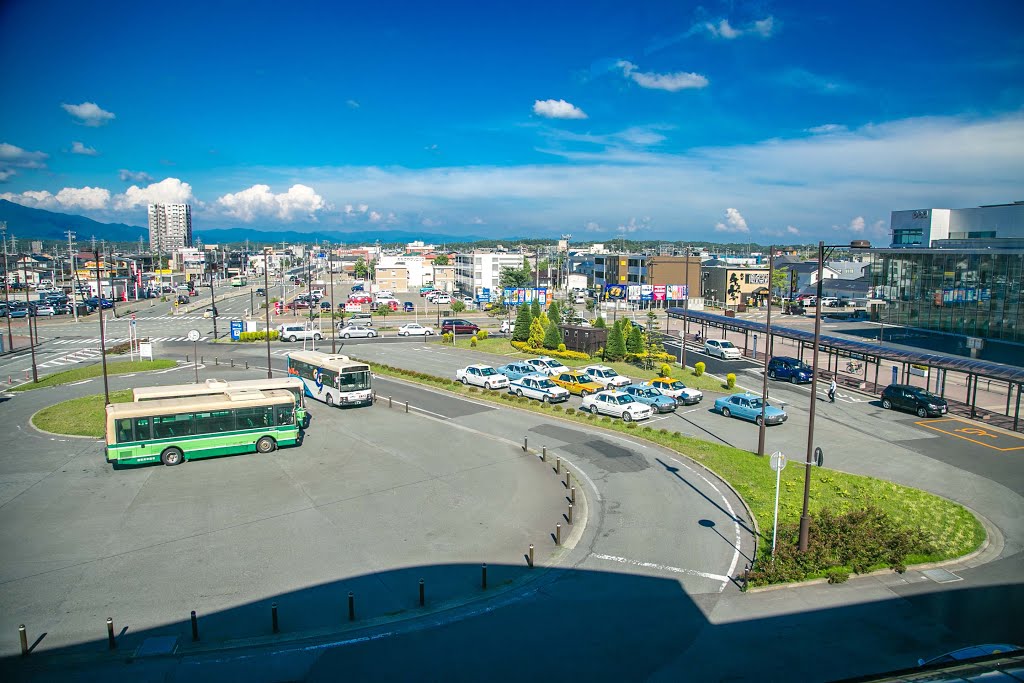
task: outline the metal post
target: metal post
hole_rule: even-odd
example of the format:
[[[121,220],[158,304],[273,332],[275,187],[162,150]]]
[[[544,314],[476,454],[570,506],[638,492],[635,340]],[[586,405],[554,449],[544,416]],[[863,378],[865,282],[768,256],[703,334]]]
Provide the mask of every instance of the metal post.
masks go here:
[[[217,313],[215,304],[215,300],[214,283],[212,275],[210,280],[211,296],[211,303],[213,323],[213,329],[214,341],[218,340],[217,339]]]
[[[108,638],[108,646],[110,650],[116,649],[116,640],[114,634],[114,627],[112,618],[108,617],[106,621],[107,632]]]
[[[523,444],[523,448],[522,446],[524,452],[528,451],[528,437],[524,437]]]
[[[687,356],[686,345],[686,335],[688,328],[688,302],[690,297],[689,288],[689,271],[690,249],[687,243],[685,255],[685,279],[684,319],[681,337],[682,356],[681,360],[682,368],[685,374]]]
[[[330,322],[332,333],[332,353],[336,353],[336,325],[334,322],[334,311],[336,310],[337,304],[334,297],[333,267],[331,258],[330,260],[331,249],[329,247],[328,254],[328,263],[327,261],[330,279],[330,295],[331,313]]]
[[[349,621],[355,621],[355,610],[354,593],[350,591],[348,594],[348,609]]]
[[[555,470],[556,474],[560,474],[561,471],[560,466],[561,460],[560,462],[560,457],[556,457],[556,463]]]
[[[556,545],[561,546],[561,524],[559,523],[557,524],[556,525]]]
[[[192,642],[198,642],[200,638],[199,639],[198,625],[196,611],[192,609],[190,617],[191,621],[192,637]]]
[[[534,545],[530,543],[529,547],[528,558],[528,566],[533,569],[534,565]]]
[[[482,589],[485,590],[487,589],[487,564],[483,562],[481,569],[481,581]]]
[[[194,342],[194,349],[193,362],[195,373],[195,378],[197,385],[199,381],[198,374],[198,359],[197,342]]]
[[[423,579],[419,579],[419,604],[421,607],[425,605],[425,583]]]
[[[569,524],[573,524],[573,511],[574,507],[572,503],[569,503],[568,508],[567,520]]]
[[[763,372],[761,417],[759,426],[757,454],[762,457],[765,453],[765,447],[766,429],[765,418],[768,395],[768,372],[769,350],[771,335],[771,326],[772,280],[774,272],[773,266],[774,258],[774,245],[771,245],[769,253],[769,289],[765,339],[765,352],[763,356]]]
[[[824,242],[819,240],[818,251],[817,292],[815,308],[814,337],[812,359],[812,380],[811,385],[808,433],[802,510],[799,531],[799,552],[806,552],[808,545],[809,526],[810,520],[808,512],[812,460],[814,445],[814,432],[817,398],[817,383],[818,371],[817,366],[819,353],[821,320],[821,308],[823,264],[825,249]]]
[[[105,406],[110,404],[106,357],[105,348],[105,337],[104,316],[102,304],[103,299],[102,294],[102,289],[100,277],[99,256],[99,252],[95,250],[95,238],[93,238],[94,253],[96,261],[96,271],[98,304],[98,312],[100,332],[101,356],[104,386]]]
[[[5,303],[8,313],[6,317],[6,321],[8,340],[7,351],[13,351],[13,337],[11,327],[9,292],[10,284],[10,273],[8,265],[8,258],[6,234],[6,222],[0,222],[0,236],[3,240],[4,260],[4,297]],[[77,318],[77,307],[76,310],[76,320]]]
[[[22,656],[29,656],[29,651],[27,639],[27,633],[25,625],[21,624],[19,627],[19,636]]]
[[[571,501],[574,505],[576,501],[576,495],[575,491],[576,491],[575,487],[570,488],[571,496]]]
[[[278,608],[277,603],[275,602],[271,604],[272,620],[272,633],[279,633]]]
[[[265,282],[264,293],[266,317],[266,336],[267,358],[267,365],[268,379],[272,379],[271,350],[271,316],[269,298],[270,298],[268,268],[268,252],[266,246],[264,249],[264,280]]]
[[[542,447],[542,462],[546,462],[546,458],[547,452],[546,445],[545,445],[543,446]]]

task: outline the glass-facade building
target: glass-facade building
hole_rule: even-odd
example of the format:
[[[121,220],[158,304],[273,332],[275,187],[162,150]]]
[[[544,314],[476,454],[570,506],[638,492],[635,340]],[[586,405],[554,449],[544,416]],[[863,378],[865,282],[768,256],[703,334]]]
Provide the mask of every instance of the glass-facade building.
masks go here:
[[[941,248],[900,248],[875,251],[872,267],[872,295],[886,303],[878,312],[881,321],[891,324],[1010,343],[1024,343],[1024,239],[978,240],[949,239],[935,242]]]

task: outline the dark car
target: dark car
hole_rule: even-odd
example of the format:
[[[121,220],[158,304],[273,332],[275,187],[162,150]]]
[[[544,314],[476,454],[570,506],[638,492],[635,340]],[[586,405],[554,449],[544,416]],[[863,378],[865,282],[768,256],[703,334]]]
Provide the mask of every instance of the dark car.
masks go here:
[[[101,307],[104,309],[109,309],[113,307],[113,303],[109,300],[105,299],[100,299],[96,297],[90,297],[84,301],[94,307]]]
[[[789,380],[792,384],[811,382],[813,375],[813,371],[810,366],[797,359],[789,357],[774,357],[769,361],[768,368],[768,376],[772,379],[776,379]]]
[[[178,304],[186,304],[190,303],[190,297],[183,294],[179,294],[176,299]]]
[[[404,312],[414,312],[414,305],[411,301],[407,301],[403,303],[403,308]]]
[[[443,319],[441,326],[441,333],[451,333],[454,331],[455,335],[472,334],[476,334],[480,328],[476,325],[464,319]]]
[[[784,309],[784,314],[797,315],[805,315],[805,308],[802,302],[786,302]]]
[[[261,297],[265,297],[266,295],[264,288],[260,287],[255,290],[255,295]]]
[[[331,305],[330,301],[322,300],[319,305],[322,310],[331,310]]]
[[[891,384],[883,390],[881,395],[883,409],[897,409],[916,413],[919,417],[940,416],[948,413],[948,405],[945,399],[924,389],[908,385],[896,384]]]
[[[363,292],[365,287],[361,284],[355,284],[357,285],[353,285],[351,291],[354,292]]]

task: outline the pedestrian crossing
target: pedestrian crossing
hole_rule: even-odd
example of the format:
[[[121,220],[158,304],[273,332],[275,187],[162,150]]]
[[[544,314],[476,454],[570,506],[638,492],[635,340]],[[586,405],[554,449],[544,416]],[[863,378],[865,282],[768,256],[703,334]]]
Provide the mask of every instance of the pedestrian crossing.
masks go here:
[[[48,344],[57,345],[65,345],[100,344],[100,338],[76,338],[74,339],[59,339],[48,342]],[[186,336],[173,336],[169,337],[145,337],[151,342],[176,342],[189,341]],[[127,337],[120,337],[112,338],[109,337],[104,340],[108,346],[121,343],[125,343],[131,340]],[[206,341],[211,337],[203,336],[197,341]]]
[[[47,361],[36,364],[37,369],[41,369],[59,367],[98,359],[102,355],[99,349],[93,348],[87,348]],[[26,368],[25,371],[29,371],[32,368]]]

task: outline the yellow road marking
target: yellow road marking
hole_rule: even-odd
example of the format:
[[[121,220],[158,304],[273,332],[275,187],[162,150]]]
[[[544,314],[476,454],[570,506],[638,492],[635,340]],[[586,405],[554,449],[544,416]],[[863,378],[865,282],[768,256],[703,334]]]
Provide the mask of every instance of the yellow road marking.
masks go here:
[[[1014,438],[1024,442],[1024,437],[995,433],[976,426],[972,423],[956,418],[943,418],[934,420],[914,422],[918,425],[941,433],[968,441],[1001,452],[1024,450],[1024,445],[1003,448],[993,445],[992,442],[1004,438]],[[962,424],[967,426],[949,431],[933,425],[944,422],[953,422]],[[978,440],[983,438],[991,441]]]

